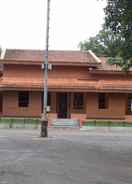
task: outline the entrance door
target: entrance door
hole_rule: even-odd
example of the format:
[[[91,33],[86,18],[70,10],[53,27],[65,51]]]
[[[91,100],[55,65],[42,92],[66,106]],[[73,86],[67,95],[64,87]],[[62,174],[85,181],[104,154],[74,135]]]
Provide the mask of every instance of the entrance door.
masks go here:
[[[58,118],[68,118],[68,98],[67,93],[58,93],[57,96],[58,112]]]

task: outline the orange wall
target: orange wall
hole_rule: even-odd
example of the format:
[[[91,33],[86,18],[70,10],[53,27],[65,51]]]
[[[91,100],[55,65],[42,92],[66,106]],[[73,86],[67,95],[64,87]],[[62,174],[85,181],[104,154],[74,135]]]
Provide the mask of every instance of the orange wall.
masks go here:
[[[42,80],[43,78],[43,73],[41,69],[41,66],[35,66],[13,65],[5,65],[4,68],[4,73],[3,77],[7,77],[28,78],[28,79],[33,78],[37,78]],[[50,72],[49,70],[49,77],[52,78],[62,78],[60,79],[67,78],[84,78],[86,77],[91,78],[91,76],[89,75],[87,67],[80,67],[62,66],[53,66],[53,68]]]
[[[126,95],[124,94],[108,94],[108,109],[98,109],[98,101],[97,94],[95,93],[88,93],[86,94],[85,95],[85,108],[81,111],[75,111],[72,106],[72,103],[70,108],[71,116],[72,118],[79,117],[80,117],[81,119],[82,115],[84,120],[84,117],[89,119],[92,118],[97,118],[105,119],[103,118],[110,119],[121,119],[125,118],[126,112]],[[40,116],[41,114],[41,97],[40,92],[30,92],[30,98],[29,107],[27,108],[22,108],[18,107],[18,97],[17,92],[13,92],[9,91],[11,92],[4,92],[3,101],[3,116],[29,116]],[[49,114],[49,116],[53,114],[53,115],[57,117],[56,112],[57,103],[56,101],[56,97],[55,93],[52,93],[51,100],[52,98],[51,107],[51,111]],[[71,99],[71,104],[72,102],[72,97]]]
[[[15,77],[20,78],[18,77],[23,78],[23,77],[26,78],[30,78],[28,79],[36,77],[38,78],[42,77],[42,75],[41,66],[31,66],[27,65],[29,66],[21,65],[5,65],[4,68],[4,72],[3,77]]]
[[[29,92],[29,106],[25,108],[21,107],[18,106],[18,93],[13,91],[5,91],[3,95],[3,116],[13,116],[24,117],[22,116],[29,117],[40,117],[41,115],[41,97],[41,92]],[[52,114],[56,112],[56,102],[55,93],[52,93],[51,98],[51,112]]]
[[[53,68],[50,72],[49,70],[49,78],[53,78],[53,79],[57,78],[64,79],[66,78],[75,79],[75,78],[87,80],[98,80],[102,79],[115,80],[123,80],[128,79],[132,80],[132,75],[123,75],[117,74],[119,75],[112,74],[106,75],[108,74],[90,74],[87,67],[73,66],[53,66]],[[44,79],[43,78],[43,73],[40,65],[34,66],[36,65],[4,65],[4,72],[3,77],[13,77],[29,79],[34,78],[40,80]]]
[[[126,95],[124,94],[109,94],[109,108],[104,110],[98,110],[98,101],[96,93],[87,93],[85,96],[86,101],[85,108],[83,112],[75,112],[72,108],[70,109],[73,114],[87,114],[88,119],[89,118],[124,118],[126,111]],[[18,108],[17,99],[17,93],[15,92],[4,92],[3,101],[3,110],[4,114],[2,115],[17,116],[40,116],[41,112],[41,101],[40,92],[31,92],[30,100],[31,102],[29,106],[29,108]],[[49,77],[52,78],[59,78],[63,79],[68,78],[73,79],[71,78],[76,78],[88,80],[110,79],[118,79],[123,80],[127,78],[128,79],[132,79],[132,76],[122,75],[124,76],[118,75],[100,75],[94,74],[90,75],[87,67],[83,67],[59,66],[53,66],[53,70],[49,72]],[[32,78],[39,79],[37,80],[42,79],[43,75],[41,68],[41,66],[35,66],[13,65],[5,65],[4,68],[4,77],[10,77],[25,78],[29,79]],[[56,113],[56,97],[55,92],[52,96],[52,113]]]
[[[41,97],[40,92],[30,92],[29,103],[29,107],[24,108],[20,107],[18,107],[18,97],[17,92],[4,92],[3,99],[3,116],[21,116],[19,117],[24,116],[22,117],[27,116],[40,116],[41,112]]]
[[[108,94],[108,109],[98,109],[98,97],[96,93],[88,93],[87,96],[87,108],[86,106],[87,116],[89,118],[103,118],[101,119],[108,118],[115,118],[119,119],[118,118],[122,119],[125,118],[126,110],[126,95],[124,94]]]

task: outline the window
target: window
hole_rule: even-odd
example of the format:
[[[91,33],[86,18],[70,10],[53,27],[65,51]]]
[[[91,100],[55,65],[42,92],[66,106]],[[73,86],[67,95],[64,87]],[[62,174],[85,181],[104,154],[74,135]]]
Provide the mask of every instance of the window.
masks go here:
[[[108,106],[108,101],[107,97],[105,93],[99,93],[98,96],[98,108],[101,109],[106,109]]]
[[[132,96],[129,96],[128,99],[128,113],[132,113]]]
[[[74,93],[73,100],[73,108],[79,110],[83,109],[84,107],[84,95],[81,93]]]
[[[18,97],[18,99],[19,107],[28,107],[29,103],[29,92],[19,92]]]

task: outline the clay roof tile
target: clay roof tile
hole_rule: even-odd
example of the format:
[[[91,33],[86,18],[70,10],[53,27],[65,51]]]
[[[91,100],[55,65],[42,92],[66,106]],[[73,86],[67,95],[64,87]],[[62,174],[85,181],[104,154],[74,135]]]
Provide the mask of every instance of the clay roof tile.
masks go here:
[[[96,59],[88,52],[80,51],[58,51],[52,50],[54,51],[49,51],[49,62],[61,62],[78,63],[84,62],[89,63],[98,63]],[[22,62],[23,61],[32,61],[30,62],[41,61],[41,63],[44,59],[44,51],[42,50],[29,50],[11,49],[7,49],[6,52],[4,60],[8,60],[12,61],[13,60]]]

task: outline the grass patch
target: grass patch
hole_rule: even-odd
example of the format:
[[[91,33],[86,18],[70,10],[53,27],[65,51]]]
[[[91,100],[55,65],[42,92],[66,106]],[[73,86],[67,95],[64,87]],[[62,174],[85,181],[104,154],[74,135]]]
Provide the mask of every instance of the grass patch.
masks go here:
[[[83,126],[94,127],[92,126],[103,127],[132,127],[132,122],[130,121],[119,121],[105,120],[89,120],[85,122],[84,121]]]
[[[38,118],[14,118],[10,117],[12,118],[8,117],[10,118],[3,117],[1,118],[0,119],[0,124],[39,124],[40,123],[40,119]]]

